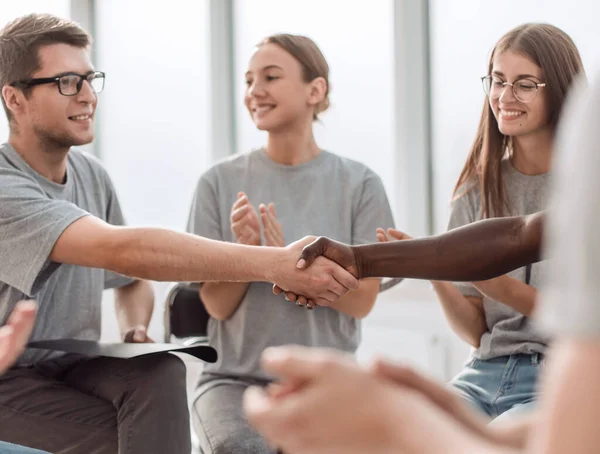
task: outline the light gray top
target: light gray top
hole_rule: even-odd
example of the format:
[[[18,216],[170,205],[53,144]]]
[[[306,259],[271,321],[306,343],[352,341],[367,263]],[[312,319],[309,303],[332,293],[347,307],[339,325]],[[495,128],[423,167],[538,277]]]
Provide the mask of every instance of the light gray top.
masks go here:
[[[309,162],[294,166],[281,165],[272,160],[260,149],[230,157],[211,168],[200,178],[195,194],[188,224],[189,232],[217,240],[234,241],[230,223],[230,211],[239,191],[245,192],[257,210],[260,203],[274,202],[278,219],[282,226],[286,245],[309,234],[327,236],[346,243],[357,244],[376,242],[376,228],[392,226],[393,220],[387,197],[380,178],[365,165],[325,151]],[[218,363],[205,365],[205,372],[222,376],[269,379],[259,368],[259,356],[266,347],[287,344],[336,348],[348,352],[355,352],[360,340],[360,322],[356,319],[330,308],[321,307],[308,311],[286,301],[283,297],[272,295],[272,285],[267,283],[252,283],[235,313],[227,321],[209,320],[209,342],[219,351]]]
[[[483,301],[487,330],[481,338],[480,347],[473,352],[473,356],[479,359],[487,359],[520,353],[530,354],[536,352],[541,354],[545,351],[549,338],[538,329],[530,318],[506,305],[490,299],[480,293],[473,285],[466,283],[454,283],[463,295],[483,297]],[[510,215],[527,215],[546,209],[549,192],[549,174],[531,176],[523,174],[516,170],[508,158],[503,160],[501,168]],[[481,200],[479,188],[474,188],[454,201],[449,223],[449,229],[457,228],[481,219]],[[529,284],[535,288],[539,286],[547,264],[546,261],[531,265]],[[513,271],[507,275],[526,283],[527,266]]]
[[[2,262],[0,269],[0,320],[3,325],[18,300],[33,297],[38,302],[39,310],[31,340],[66,338],[99,340],[101,328],[101,298],[104,289],[123,286],[134,280],[102,270],[69,265],[63,265],[47,260],[56,241],[67,227],[79,218],[91,214],[112,224],[121,225],[124,221],[115,191],[105,170],[96,158],[76,149],[71,149],[68,156],[67,177],[65,184],[57,184],[41,176],[26,163],[10,144],[2,144],[0,148],[0,255]],[[18,363],[27,364],[60,354],[41,350],[27,350]]]

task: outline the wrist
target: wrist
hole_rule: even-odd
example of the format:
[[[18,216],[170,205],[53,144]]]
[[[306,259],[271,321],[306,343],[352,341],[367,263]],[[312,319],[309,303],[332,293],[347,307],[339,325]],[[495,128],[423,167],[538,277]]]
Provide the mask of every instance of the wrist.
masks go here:
[[[260,249],[261,259],[260,272],[260,276],[263,281],[272,283],[276,283],[280,275],[279,271],[283,269],[287,266],[289,266],[289,258],[286,253],[287,252],[285,248],[275,247],[266,247]]]
[[[361,279],[373,276],[369,275],[370,270],[368,257],[365,257],[366,249],[356,246],[349,246],[354,258],[354,263],[356,264],[357,272],[357,279]]]

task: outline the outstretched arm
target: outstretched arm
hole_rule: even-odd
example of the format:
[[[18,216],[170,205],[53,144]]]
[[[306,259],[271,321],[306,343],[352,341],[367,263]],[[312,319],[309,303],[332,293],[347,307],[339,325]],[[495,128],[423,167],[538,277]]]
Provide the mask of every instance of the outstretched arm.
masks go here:
[[[146,280],[193,282],[216,281],[259,281],[274,282],[282,288],[308,296],[320,304],[327,305],[359,285],[356,279],[336,264],[322,258],[315,263],[315,267],[307,272],[298,270],[295,264],[301,249],[312,239],[308,238],[293,243],[285,248],[268,248],[241,245],[209,240],[198,236],[154,228],[136,228],[112,226],[93,216],[85,216],[66,228],[55,244],[50,256],[50,260],[60,263],[99,268]]]
[[[310,265],[315,258],[322,255],[338,263],[359,279],[370,277],[402,277],[420,279],[459,281],[481,281],[505,274],[512,270],[541,260],[541,244],[543,235],[544,213],[540,212],[534,215],[487,219],[438,235],[420,239],[356,246],[350,246],[322,237],[306,247],[302,252],[299,267],[304,268]]]

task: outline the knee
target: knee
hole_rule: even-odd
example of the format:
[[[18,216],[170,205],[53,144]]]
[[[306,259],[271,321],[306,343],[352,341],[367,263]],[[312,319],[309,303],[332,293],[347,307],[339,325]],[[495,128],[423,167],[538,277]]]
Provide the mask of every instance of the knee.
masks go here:
[[[134,385],[136,393],[141,396],[147,401],[151,401],[155,409],[164,408],[168,409],[171,416],[176,408],[181,408],[181,417],[187,420],[189,417],[187,401],[186,378],[186,368],[184,363],[177,357],[170,354],[165,355],[158,355],[140,358],[144,360],[140,366],[141,370],[138,370],[140,379]]]
[[[194,405],[193,414],[193,424],[199,443],[201,450],[204,454],[244,454],[248,453],[263,454],[269,454],[273,452],[268,446],[266,442],[260,434],[256,432],[247,425],[239,422],[234,424],[230,419],[229,424],[221,424],[221,420],[202,419],[199,414],[196,407]]]
[[[162,355],[151,355],[147,357],[139,358],[144,360],[141,366],[143,370],[145,384],[156,388],[162,390],[160,387],[172,387],[170,386],[182,387],[185,391],[186,377],[186,369],[185,365],[181,359],[174,355],[168,354]]]
[[[268,447],[263,439],[258,434],[243,437],[235,434],[230,434],[230,437],[217,440],[211,440],[210,442],[201,436],[198,437],[200,441],[200,446],[204,454],[244,454],[248,453],[263,454],[268,454],[272,452]]]

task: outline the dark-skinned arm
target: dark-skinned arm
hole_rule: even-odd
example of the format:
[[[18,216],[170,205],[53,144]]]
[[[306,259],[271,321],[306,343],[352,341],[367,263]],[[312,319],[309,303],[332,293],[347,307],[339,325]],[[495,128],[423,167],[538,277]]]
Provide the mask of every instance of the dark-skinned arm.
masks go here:
[[[355,246],[349,246],[322,236],[304,248],[298,266],[304,268],[310,265],[317,256],[324,256],[335,261],[359,279],[370,277],[401,277],[419,279],[454,281],[480,281],[503,275],[515,269],[541,260],[541,244],[543,236],[544,213],[540,212],[533,215],[487,219],[458,228],[442,234],[420,239]]]

